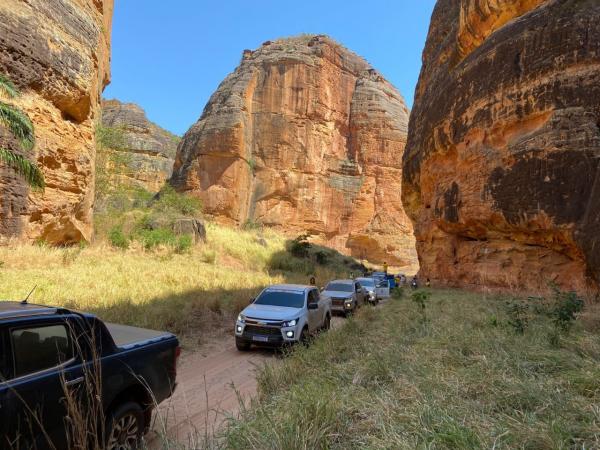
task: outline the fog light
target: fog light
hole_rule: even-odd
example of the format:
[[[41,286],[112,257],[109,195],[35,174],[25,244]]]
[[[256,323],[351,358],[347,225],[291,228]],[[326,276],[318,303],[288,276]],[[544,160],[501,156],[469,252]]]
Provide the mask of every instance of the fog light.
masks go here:
[[[352,304],[350,303],[346,303],[345,306],[347,309],[351,309],[352,308]]]
[[[236,328],[238,333],[241,333],[242,331],[242,327],[238,325]]]
[[[294,332],[292,331],[288,331],[287,330],[286,335],[289,338],[293,338],[294,336]]]

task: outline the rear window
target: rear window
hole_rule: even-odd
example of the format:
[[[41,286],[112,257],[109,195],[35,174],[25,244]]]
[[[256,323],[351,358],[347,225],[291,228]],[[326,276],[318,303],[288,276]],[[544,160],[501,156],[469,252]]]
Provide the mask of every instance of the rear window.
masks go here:
[[[326,288],[327,291],[334,291],[349,292],[353,292],[354,290],[354,285],[349,283],[329,283]]]
[[[10,331],[13,350],[14,368],[14,376],[17,377],[37,372],[57,366],[73,357],[73,352],[68,331],[65,325],[50,325],[18,329],[14,329]]]
[[[358,280],[363,286],[368,287],[374,287],[375,285],[374,280],[372,279],[360,279]]]
[[[254,304],[265,305],[298,308],[302,308],[304,305],[304,292],[269,291],[265,291],[255,300]]]

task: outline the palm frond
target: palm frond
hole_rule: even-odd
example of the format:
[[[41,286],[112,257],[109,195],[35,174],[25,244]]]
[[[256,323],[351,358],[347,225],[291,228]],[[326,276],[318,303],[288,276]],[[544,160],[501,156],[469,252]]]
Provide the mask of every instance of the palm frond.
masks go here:
[[[34,129],[31,121],[27,115],[13,106],[0,102],[0,123],[4,124],[21,143],[26,150],[31,150],[35,143]]]
[[[6,148],[0,147],[0,161],[2,161],[8,165],[18,174],[23,177],[28,184],[33,188],[43,190],[45,186],[45,183],[43,175],[41,171],[36,164],[28,160],[24,157]]]
[[[18,90],[12,82],[8,77],[0,73],[0,91],[4,92],[7,96],[11,98],[17,98],[20,94]]]

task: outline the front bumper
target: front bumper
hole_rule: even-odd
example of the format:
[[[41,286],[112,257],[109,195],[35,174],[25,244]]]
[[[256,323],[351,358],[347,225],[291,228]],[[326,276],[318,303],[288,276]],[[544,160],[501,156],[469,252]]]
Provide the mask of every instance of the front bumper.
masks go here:
[[[243,322],[237,321],[234,330],[236,341],[260,346],[271,347],[279,347],[288,344],[298,342],[300,334],[299,325],[292,327],[284,327],[279,324],[273,324],[261,325],[249,321]]]
[[[353,300],[339,299],[333,299],[331,305],[331,310],[334,312],[344,312],[353,310],[355,305]]]

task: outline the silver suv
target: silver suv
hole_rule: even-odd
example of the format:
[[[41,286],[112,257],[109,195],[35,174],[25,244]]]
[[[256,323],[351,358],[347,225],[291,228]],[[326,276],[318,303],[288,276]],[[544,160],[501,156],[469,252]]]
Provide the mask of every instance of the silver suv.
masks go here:
[[[330,281],[320,294],[331,298],[331,309],[335,312],[340,312],[347,316],[365,303],[366,293],[359,282],[349,279],[345,279],[343,280],[336,280]]]
[[[238,350],[243,351],[249,350],[252,345],[275,347],[298,342],[306,342],[310,335],[322,329],[329,329],[331,320],[331,301],[328,297],[324,296],[313,286],[283,284],[266,287],[239,315],[234,328],[236,346]]]

